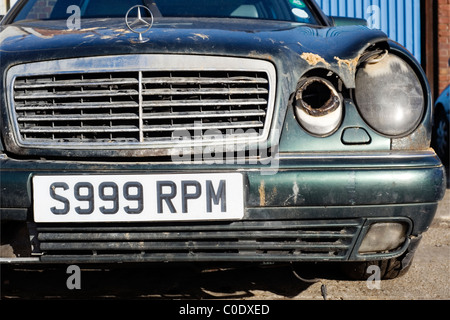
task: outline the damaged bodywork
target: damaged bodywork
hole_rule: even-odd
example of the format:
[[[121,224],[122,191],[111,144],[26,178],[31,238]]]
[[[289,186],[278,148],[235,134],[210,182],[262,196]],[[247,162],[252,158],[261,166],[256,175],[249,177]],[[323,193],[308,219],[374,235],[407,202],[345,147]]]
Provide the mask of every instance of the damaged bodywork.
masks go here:
[[[273,11],[238,1],[204,2],[204,8],[220,4],[229,16],[204,16],[205,12],[182,15],[162,0],[153,2],[159,9],[148,31],[139,36],[127,29],[124,12],[96,18],[85,16],[80,29],[68,30],[65,19],[17,19],[28,1],[20,1],[0,25],[1,144],[0,149],[2,248],[1,262],[91,263],[204,261],[233,262],[265,262],[338,261],[342,263],[391,260],[399,265],[396,273],[388,272],[383,277],[395,277],[408,267],[422,233],[427,230],[445,191],[444,168],[430,146],[432,109],[429,85],[420,65],[403,47],[389,40],[384,33],[359,25],[338,27],[320,11],[314,1],[260,1],[261,6],[275,7],[282,19],[263,15]],[[181,1],[179,8],[188,8]]]

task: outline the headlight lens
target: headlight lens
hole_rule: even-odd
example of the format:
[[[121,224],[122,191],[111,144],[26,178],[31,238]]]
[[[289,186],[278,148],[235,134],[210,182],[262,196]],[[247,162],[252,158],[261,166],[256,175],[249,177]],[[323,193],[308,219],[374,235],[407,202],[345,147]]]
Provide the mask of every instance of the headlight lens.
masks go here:
[[[334,132],[341,123],[343,111],[342,100],[331,82],[319,77],[311,77],[302,80],[299,84],[296,94],[295,107],[295,111],[297,119],[304,129],[312,134],[320,136],[325,136]]]
[[[412,132],[418,125],[422,118],[424,111],[424,96],[422,86],[414,70],[403,60],[397,56],[392,54],[388,54],[381,58],[369,60],[358,70],[356,77],[356,90],[355,94],[356,102],[363,118],[372,128],[380,133],[388,136],[397,137],[404,136]]]

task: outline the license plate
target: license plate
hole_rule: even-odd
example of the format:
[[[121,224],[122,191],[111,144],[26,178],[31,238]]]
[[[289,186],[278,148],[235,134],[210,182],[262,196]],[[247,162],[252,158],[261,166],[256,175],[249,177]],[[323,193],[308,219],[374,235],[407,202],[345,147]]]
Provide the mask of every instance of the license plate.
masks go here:
[[[238,220],[244,217],[244,199],[243,176],[237,172],[220,174],[184,174],[162,175],[54,175],[39,175],[33,177],[33,192],[34,218],[36,222],[138,222],[151,221]]]

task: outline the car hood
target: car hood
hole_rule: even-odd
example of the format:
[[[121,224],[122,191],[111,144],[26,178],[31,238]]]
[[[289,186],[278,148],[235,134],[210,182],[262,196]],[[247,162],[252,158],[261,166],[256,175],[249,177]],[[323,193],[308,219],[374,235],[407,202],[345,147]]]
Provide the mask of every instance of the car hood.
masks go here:
[[[357,59],[368,46],[376,42],[387,40],[387,36],[380,31],[372,30],[362,26],[354,26],[334,28],[305,25],[299,23],[242,19],[190,19],[158,18],[154,23],[152,28],[142,35],[147,42],[142,43],[138,42],[138,35],[128,29],[124,19],[83,19],[81,29],[75,30],[68,29],[65,20],[57,21],[26,21],[1,27],[0,40],[0,58],[3,69],[19,63],[69,58],[106,55],[158,53],[167,54],[189,54],[246,57],[272,61],[279,71],[286,72],[293,69],[305,71],[310,68],[319,67],[326,67],[337,72],[349,87],[353,87],[354,75]]]

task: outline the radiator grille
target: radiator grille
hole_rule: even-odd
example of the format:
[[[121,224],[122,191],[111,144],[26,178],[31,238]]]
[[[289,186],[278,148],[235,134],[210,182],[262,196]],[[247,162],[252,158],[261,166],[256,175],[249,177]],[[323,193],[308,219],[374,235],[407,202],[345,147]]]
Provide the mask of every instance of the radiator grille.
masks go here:
[[[42,261],[112,262],[125,261],[243,261],[285,261],[346,260],[350,254],[362,224],[359,220],[337,221],[242,221],[229,223],[177,224],[160,224],[149,226],[135,225],[95,226],[65,225],[67,226],[38,225],[34,243],[42,255]]]
[[[269,72],[258,70],[246,70],[244,65],[240,66],[245,70],[223,70],[211,67],[206,70],[199,66],[197,71],[187,60],[188,70],[160,70],[154,66],[148,70],[124,71],[123,65],[118,71],[94,72],[65,71],[60,73],[15,75],[12,86],[13,121],[21,143],[25,145],[36,145],[44,147],[62,146],[67,147],[102,146],[110,148],[118,145],[137,146],[153,146],[188,138],[194,139],[211,140],[211,135],[234,138],[239,137],[264,137],[269,129],[274,87]]]

